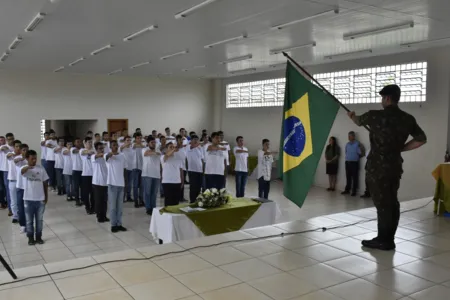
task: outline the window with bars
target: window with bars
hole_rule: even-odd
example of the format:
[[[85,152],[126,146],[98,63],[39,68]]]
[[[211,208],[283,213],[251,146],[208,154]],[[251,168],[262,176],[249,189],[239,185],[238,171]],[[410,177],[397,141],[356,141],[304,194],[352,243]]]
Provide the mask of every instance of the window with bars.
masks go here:
[[[46,128],[45,125],[45,120],[41,120],[40,123],[41,139],[42,140],[44,140],[44,136]]]
[[[259,107],[282,106],[284,102],[285,78],[276,78],[278,79],[273,79],[258,81],[241,83],[229,84],[226,87],[226,107],[229,108],[254,107]]]
[[[380,103],[381,99],[378,93],[384,86],[391,84],[396,84],[400,86],[402,93],[400,102],[426,102],[427,62],[420,62],[418,63],[411,63],[405,64],[353,70],[335,72],[330,73],[317,74],[313,76],[329,91],[344,104]]]

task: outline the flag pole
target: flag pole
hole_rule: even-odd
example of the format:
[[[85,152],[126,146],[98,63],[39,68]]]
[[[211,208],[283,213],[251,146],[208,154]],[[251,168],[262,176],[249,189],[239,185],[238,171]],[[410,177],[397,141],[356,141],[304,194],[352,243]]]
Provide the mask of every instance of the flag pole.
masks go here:
[[[330,92],[323,86],[307,71],[301,66],[291,57],[285,52],[283,50],[282,54],[290,61],[308,77],[327,94],[335,101],[347,112],[351,112],[349,108],[346,106],[339,100]],[[370,131],[370,129],[366,126],[363,127]]]

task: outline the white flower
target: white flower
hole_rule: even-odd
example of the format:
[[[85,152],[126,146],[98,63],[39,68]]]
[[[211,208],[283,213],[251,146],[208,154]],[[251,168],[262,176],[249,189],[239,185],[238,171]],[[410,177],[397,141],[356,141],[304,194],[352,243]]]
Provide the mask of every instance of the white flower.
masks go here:
[[[217,193],[217,189],[216,188],[212,188],[211,191],[213,193]]]
[[[224,188],[223,187],[220,191],[221,195],[222,194],[226,193],[226,189]]]
[[[210,193],[210,190],[208,189],[207,188],[204,192],[204,194],[206,194]]]
[[[203,205],[203,202],[199,201],[201,202],[198,202],[198,206],[201,207],[203,207],[204,203]]]

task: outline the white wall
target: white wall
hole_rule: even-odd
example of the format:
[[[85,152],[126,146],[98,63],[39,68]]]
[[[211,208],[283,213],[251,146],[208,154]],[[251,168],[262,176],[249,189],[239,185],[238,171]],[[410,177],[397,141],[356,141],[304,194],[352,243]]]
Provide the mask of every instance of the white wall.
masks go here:
[[[410,199],[429,196],[433,194],[435,181],[430,174],[437,164],[443,161],[449,132],[448,119],[449,115],[450,77],[450,59],[448,55],[448,49],[441,48],[432,50],[412,52],[400,54],[309,67],[308,70],[313,73],[331,72],[335,71],[411,62],[428,61],[427,101],[421,104],[403,103],[400,108],[412,114],[428,136],[428,144],[419,150],[403,154],[405,172],[399,194],[400,199]],[[282,113],[282,107],[225,109],[225,95],[222,91],[221,128],[230,140],[239,135],[243,135],[248,146],[254,151],[259,147],[262,138],[269,138],[272,142],[273,148],[278,148]],[[347,117],[344,111],[340,109],[330,134],[337,137],[342,148],[346,144],[348,130],[356,131],[362,143],[369,147],[369,140],[368,133],[362,128],[356,127]],[[270,73],[257,74],[232,78],[222,81],[222,87],[229,83],[249,81],[285,76],[283,70]],[[319,164],[316,174],[315,185],[324,187],[328,186],[328,179],[325,173],[325,164],[323,160]],[[381,109],[380,105],[349,105],[348,107],[360,114],[370,109]],[[345,187],[344,157],[341,158],[338,183],[340,188]],[[361,172],[361,188],[364,188],[364,172]]]
[[[101,132],[107,129],[107,119],[129,119],[129,128],[133,129],[139,127],[145,132],[149,132],[153,129],[163,132],[165,127],[169,126],[175,130],[184,127],[188,130],[194,130],[199,131],[203,128],[210,128],[212,121],[212,82],[208,80],[131,77],[115,76],[104,76],[57,74],[10,73],[0,72],[0,127],[3,134],[10,131],[14,132],[17,137],[32,147],[37,147],[40,139],[40,120],[78,120],[83,119],[98,120],[96,128],[90,128],[95,132]]]

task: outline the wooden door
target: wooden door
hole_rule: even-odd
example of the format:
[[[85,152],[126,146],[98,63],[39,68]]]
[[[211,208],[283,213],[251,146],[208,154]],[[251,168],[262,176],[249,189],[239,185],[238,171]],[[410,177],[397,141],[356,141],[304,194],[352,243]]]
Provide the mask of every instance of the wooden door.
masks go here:
[[[108,124],[108,127],[107,125],[108,131],[109,133],[113,133],[118,131],[122,131],[124,129],[128,129],[128,119],[109,119],[107,120]]]

